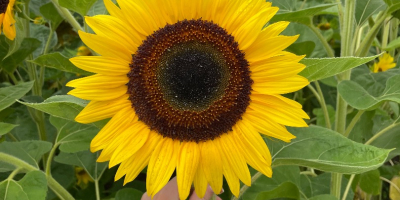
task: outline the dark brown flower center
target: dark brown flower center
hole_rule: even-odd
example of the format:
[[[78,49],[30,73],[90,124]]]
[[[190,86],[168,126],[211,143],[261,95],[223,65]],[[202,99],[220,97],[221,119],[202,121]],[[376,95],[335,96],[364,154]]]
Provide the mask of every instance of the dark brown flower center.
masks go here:
[[[6,13],[5,12],[9,3],[9,0],[0,0],[0,14],[2,13]]]
[[[167,25],[148,36],[132,57],[131,70],[129,74],[128,93],[134,109],[140,120],[163,136],[184,141],[204,141],[211,140],[231,130],[246,110],[250,100],[251,86],[253,82],[250,77],[249,65],[243,53],[239,49],[233,37],[222,28],[214,23],[198,19],[200,20],[184,20],[171,25]]]

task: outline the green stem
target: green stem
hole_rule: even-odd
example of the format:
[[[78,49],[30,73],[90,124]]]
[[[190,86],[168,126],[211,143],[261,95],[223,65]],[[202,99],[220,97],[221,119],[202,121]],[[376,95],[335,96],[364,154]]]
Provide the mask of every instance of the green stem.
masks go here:
[[[366,110],[359,110],[350,123],[347,128],[344,135],[346,137],[348,137],[350,133],[354,127],[355,125],[358,121],[362,115],[365,111]]]
[[[345,9],[344,16],[342,21],[340,21],[344,23],[341,26],[342,30],[341,31],[342,42],[341,51],[341,57],[352,56],[353,54],[353,46],[352,40],[354,35],[353,30],[355,26],[355,22],[354,17],[356,0],[345,0]],[[335,131],[340,132],[338,133],[345,134],[346,123],[347,107],[347,103],[338,93],[337,100],[337,109],[336,116]],[[342,174],[336,173],[332,173],[331,184],[331,194],[335,196],[338,199],[340,199],[341,193],[341,188]],[[349,80],[351,75],[351,70],[348,70],[336,76],[339,82],[343,80]]]
[[[82,27],[81,26],[70,12],[68,9],[64,8],[59,5],[58,0],[51,0],[54,5],[59,12],[70,25],[77,31],[84,31]]]
[[[369,145],[370,144],[375,140],[384,134],[388,131],[400,125],[400,121],[399,123],[394,123],[388,126],[376,134],[368,140],[365,144]]]
[[[12,171],[12,172],[8,177],[7,179],[10,180],[12,180],[15,176],[16,175],[20,172],[22,168],[16,168],[16,169]]]
[[[396,39],[398,35],[399,25],[399,19],[395,18],[393,18],[391,19],[391,23],[390,36],[389,34],[390,41],[392,41]],[[395,55],[395,49],[389,51],[389,53],[393,58]]]
[[[340,30],[343,30],[343,19],[344,15],[343,6],[341,0],[336,0],[336,2],[338,6],[338,14],[339,18]]]
[[[98,179],[96,179],[95,181],[94,179],[95,186],[96,196],[96,200],[100,200],[102,198],[100,198],[99,183]]]
[[[361,44],[359,48],[357,50],[355,54],[355,55],[359,57],[363,57],[367,55],[369,51],[369,49],[372,44],[374,40],[374,39],[378,33],[380,28],[382,25],[386,17],[386,11],[382,12],[378,15],[377,19],[371,29],[363,39]]]
[[[75,200],[73,196],[62,186],[51,176],[49,176],[51,175],[47,176],[47,181],[48,185],[52,190],[60,199],[67,200]]]
[[[347,195],[351,187],[353,181],[355,177],[355,174],[352,174],[348,182],[342,198],[342,200],[346,200]]]
[[[319,94],[320,100],[320,104],[324,114],[324,116],[326,123],[326,127],[329,129],[331,129],[331,126],[329,114],[326,103],[324,97],[324,96],[318,81],[313,82],[315,83],[317,90]]]
[[[47,160],[46,169],[45,167],[46,173],[46,175],[51,175],[51,166],[52,160],[58,147],[61,144],[57,143],[55,144],[54,145],[49,154]]]
[[[384,20],[383,27],[382,39],[381,48],[384,49],[385,49],[387,45],[389,40],[389,36],[390,26],[392,24],[388,23],[390,22],[390,17],[388,17]]]
[[[240,190],[239,196],[236,198],[234,195],[231,200],[236,200],[240,199],[245,192],[249,189],[249,186],[245,185],[244,184]],[[252,184],[259,178],[263,175],[262,173],[258,172],[256,174],[252,176],[251,181]]]
[[[43,55],[46,55],[48,53],[50,44],[53,36],[54,35],[54,31],[52,29],[50,24],[49,27],[50,31],[49,33],[49,37],[47,39],[43,53]],[[42,86],[44,85],[44,78],[45,70],[45,66],[41,66],[39,74],[39,79],[41,87]]]
[[[19,168],[27,170],[28,172],[33,171],[39,171],[39,169],[13,156],[0,152],[0,160],[7,163],[11,164]],[[55,192],[60,199],[69,200],[74,200],[74,199],[71,194],[68,193],[55,179],[50,176],[46,175],[47,181],[48,186]]]
[[[18,84],[19,82],[16,77],[15,77],[13,73],[8,73],[9,76],[16,86]]]
[[[11,140],[15,141],[13,142],[18,142],[18,139],[9,132],[8,131],[7,136],[11,138]]]
[[[319,39],[323,45],[327,53],[328,57],[334,57],[334,53],[332,49],[329,44],[319,30],[319,29],[312,24],[308,26],[315,34]]]

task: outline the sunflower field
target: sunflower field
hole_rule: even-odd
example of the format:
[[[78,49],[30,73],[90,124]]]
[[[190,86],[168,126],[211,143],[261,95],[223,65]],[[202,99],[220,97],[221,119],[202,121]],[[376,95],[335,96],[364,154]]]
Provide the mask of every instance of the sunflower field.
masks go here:
[[[219,200],[257,200],[280,199],[317,200],[400,200],[400,0],[0,0],[0,200]]]

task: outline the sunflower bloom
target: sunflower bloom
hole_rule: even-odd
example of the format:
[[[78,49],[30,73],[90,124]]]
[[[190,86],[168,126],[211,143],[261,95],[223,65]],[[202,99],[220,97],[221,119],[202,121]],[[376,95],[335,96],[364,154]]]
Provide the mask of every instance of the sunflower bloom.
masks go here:
[[[278,22],[263,28],[279,9],[264,0],[244,1],[227,1],[200,0],[184,1],[168,0],[164,1],[150,0],[117,0],[119,7],[108,0],[104,0],[106,7],[110,14],[84,18],[96,34],[79,32],[82,42],[102,56],[83,56],[72,58],[71,62],[80,68],[97,74],[72,81],[66,85],[74,88],[69,94],[91,101],[75,119],[81,123],[89,123],[108,118],[112,118],[92,141],[90,148],[92,152],[102,150],[97,162],[109,161],[109,168],[120,164],[114,180],[125,177],[124,183],[133,181],[147,165],[147,194],[152,197],[163,188],[176,170],[180,199],[187,199],[193,183],[198,197],[203,197],[208,183],[216,193],[221,191],[224,176],[234,196],[239,196],[240,182],[251,186],[251,177],[248,164],[268,177],[272,176],[271,155],[260,133],[289,143],[294,137],[284,126],[307,127],[303,119],[308,118],[301,105],[280,95],[300,90],[310,82],[297,74],[306,67],[298,62],[304,57],[283,51],[299,37],[278,35],[288,26],[289,22]]]
[[[3,31],[6,37],[10,40],[14,40],[16,36],[16,32],[14,15],[13,8],[15,1],[16,0],[0,0],[0,35],[2,31]]]
[[[378,63],[374,63],[373,68],[373,72],[375,73],[379,72],[383,72],[395,67],[396,65],[397,64],[393,62],[394,60],[394,59],[390,54],[386,53],[384,53],[381,57],[380,55],[379,61]]]
[[[76,185],[81,186],[79,187],[85,188],[87,187],[89,182],[93,182],[93,180],[85,170],[81,167],[75,167],[75,176],[76,174],[77,181]]]

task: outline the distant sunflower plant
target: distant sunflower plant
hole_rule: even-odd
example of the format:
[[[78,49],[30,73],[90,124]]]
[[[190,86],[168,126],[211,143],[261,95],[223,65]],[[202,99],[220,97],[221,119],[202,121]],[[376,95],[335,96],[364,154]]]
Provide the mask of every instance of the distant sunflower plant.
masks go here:
[[[86,22],[96,33],[79,32],[82,42],[102,56],[78,57],[72,58],[71,62],[80,68],[97,74],[69,82],[66,86],[75,87],[69,94],[91,101],[76,118],[76,122],[89,123],[112,117],[111,119],[92,141],[90,147],[92,152],[102,150],[98,162],[110,161],[109,168],[120,164],[115,180],[125,177],[124,183],[132,182],[147,165],[147,194],[153,197],[168,181],[172,174],[176,170],[180,199],[186,199],[193,183],[198,196],[203,198],[208,183],[215,192],[221,191],[224,175],[234,196],[239,196],[240,180],[247,185],[251,185],[251,178],[247,164],[269,177],[272,176],[270,152],[259,133],[288,142],[296,137],[286,130],[285,125],[297,127],[307,127],[303,119],[308,117],[301,105],[280,95],[298,90],[309,84],[307,79],[297,74],[306,67],[298,62],[304,57],[283,51],[299,37],[278,35],[289,25],[289,22],[278,22],[263,28],[279,9],[264,1],[227,1],[223,3],[214,1],[184,1],[180,3],[172,1],[118,1],[120,7],[107,0],[105,4],[110,14],[84,18]],[[141,12],[132,13],[133,9]]]
[[[14,40],[16,36],[16,32],[14,14],[13,5],[14,7],[15,0],[0,0],[0,35],[3,31],[5,35],[9,40]]]

